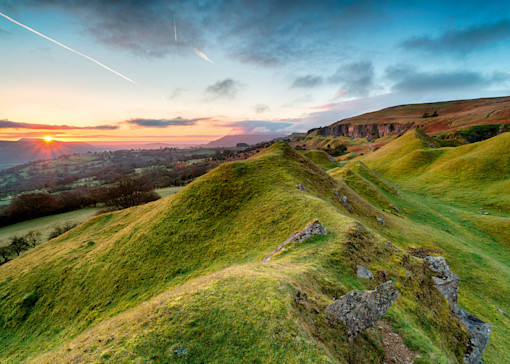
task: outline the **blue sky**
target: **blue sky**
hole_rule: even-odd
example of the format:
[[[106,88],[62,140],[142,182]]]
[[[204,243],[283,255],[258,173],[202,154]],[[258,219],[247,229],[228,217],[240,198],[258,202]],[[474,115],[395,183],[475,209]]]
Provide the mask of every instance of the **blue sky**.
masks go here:
[[[343,118],[399,104],[508,95],[510,87],[510,3],[494,1],[319,1],[166,1],[0,0],[1,13],[103,64],[132,80],[134,84],[97,64],[41,37],[0,16],[0,138],[6,139],[47,134],[65,140],[206,141],[225,134],[242,133],[286,133],[329,124]],[[211,62],[199,56],[201,51]]]

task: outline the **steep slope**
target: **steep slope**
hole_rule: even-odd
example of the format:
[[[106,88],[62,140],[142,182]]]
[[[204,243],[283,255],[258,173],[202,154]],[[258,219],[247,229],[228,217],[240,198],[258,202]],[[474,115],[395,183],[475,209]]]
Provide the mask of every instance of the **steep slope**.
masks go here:
[[[510,123],[510,97],[499,97],[497,98],[490,98],[432,103],[403,105],[388,108],[342,120],[325,127],[311,130],[307,133],[314,133],[325,136],[348,136],[352,138],[367,138],[371,140],[390,135],[398,134],[414,128],[419,128],[430,134],[452,131],[471,125],[479,125],[494,124],[498,125]]]
[[[202,362],[383,362],[385,355],[377,328],[369,329],[350,344],[345,327],[330,324],[323,309],[336,298],[354,289],[372,289],[379,284],[378,279],[364,280],[356,276],[356,265],[363,264],[383,280],[393,279],[402,296],[384,317],[403,338],[406,345],[419,354],[419,361],[427,363],[456,363],[462,359],[469,335],[451,312],[448,304],[434,287],[431,275],[421,259],[409,255],[405,249],[410,245],[435,247],[442,250],[460,275],[461,265],[471,270],[468,282],[476,279],[491,280],[491,288],[507,296],[510,273],[503,260],[508,254],[504,252],[495,259],[482,247],[488,240],[471,241],[478,229],[461,229],[455,219],[441,222],[442,212],[433,211],[413,196],[404,197],[380,187],[372,172],[364,165],[350,166],[353,170],[403,211],[404,216],[389,215],[370,204],[343,182],[333,178],[312,162],[283,143],[276,144],[246,161],[224,164],[196,181],[177,194],[144,206],[100,216],[0,267],[0,359],[4,362],[31,360],[35,362],[168,361]],[[329,233],[292,246],[266,264],[259,261],[295,231],[304,227],[312,218],[319,218]],[[509,352],[504,345],[510,335],[504,328],[508,321],[494,321],[494,333],[485,358],[488,363],[501,362]],[[482,319],[493,318],[493,312],[479,303],[486,302],[477,293],[488,293],[488,287],[475,288],[467,285],[460,303]],[[503,300],[488,296],[487,300],[508,310]],[[303,184],[307,191],[297,190],[296,184]],[[424,217],[433,217],[428,225],[423,222]],[[467,259],[477,254],[476,264]],[[349,209],[341,201],[345,195]],[[377,217],[385,221],[385,227],[377,221]]]

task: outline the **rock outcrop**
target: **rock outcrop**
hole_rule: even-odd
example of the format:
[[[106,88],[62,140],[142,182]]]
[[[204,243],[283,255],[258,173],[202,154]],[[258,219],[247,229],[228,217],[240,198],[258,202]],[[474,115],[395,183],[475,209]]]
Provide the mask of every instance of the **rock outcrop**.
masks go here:
[[[440,291],[450,304],[454,313],[466,327],[471,336],[464,358],[464,362],[468,364],[478,364],[482,363],[481,359],[485,348],[487,346],[492,329],[492,325],[482,321],[475,316],[462,309],[457,306],[457,302],[459,283],[459,277],[452,272],[443,257],[439,257],[427,256],[424,260],[432,271],[438,273],[440,277],[433,276],[434,286]]]
[[[328,126],[309,130],[308,132],[317,131],[317,134],[324,136],[347,136],[353,138],[366,138],[370,140],[376,139],[384,136],[398,134],[416,127],[413,123],[406,124],[394,123],[390,123],[378,124],[374,123],[360,124],[355,124],[341,121]]]
[[[360,278],[367,279],[374,278],[374,276],[372,272],[366,268],[361,265],[358,264],[357,267],[357,276]]]
[[[335,195],[337,196],[340,202],[341,202],[348,212],[351,212],[351,208],[348,202],[347,196],[344,195],[340,196],[338,192],[335,189],[334,191]]]
[[[381,217],[376,217],[376,220],[383,226],[385,226],[385,222],[384,219],[380,218]]]
[[[339,298],[325,308],[326,315],[335,321],[342,322],[346,325],[349,339],[352,340],[363,331],[368,328],[374,326],[377,322],[398,298],[400,294],[392,281],[388,281],[371,291],[362,292],[358,291],[353,291]]]
[[[276,248],[268,255],[262,259],[262,262],[266,262],[270,260],[274,255],[286,249],[285,246],[290,243],[295,241],[300,242],[306,240],[314,235],[327,235],[327,231],[325,227],[321,224],[318,218],[316,218],[309,223],[308,223],[306,227],[299,231],[293,234]]]

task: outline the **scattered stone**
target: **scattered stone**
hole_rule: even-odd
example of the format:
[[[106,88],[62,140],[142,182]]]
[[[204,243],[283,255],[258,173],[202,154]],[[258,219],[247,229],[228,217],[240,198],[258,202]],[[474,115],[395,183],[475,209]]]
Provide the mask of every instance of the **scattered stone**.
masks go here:
[[[506,315],[506,312],[499,308],[497,308],[497,310],[500,314],[505,315]]]
[[[411,277],[411,272],[406,269],[405,271],[406,273],[406,277],[409,278]]]
[[[427,191],[430,189],[428,187],[424,189]]]
[[[336,163],[337,161],[330,155],[328,155],[327,158],[329,161]]]
[[[298,184],[297,183],[296,188],[299,190],[304,192],[308,192],[306,188],[303,184]]]
[[[366,268],[360,265],[357,265],[357,275],[359,278],[368,279],[374,278],[374,276],[372,272]]]
[[[343,322],[346,326],[349,339],[352,340],[359,334],[366,329],[374,326],[377,322],[397,299],[400,295],[393,282],[388,281],[374,289],[376,290],[362,292],[355,290],[339,298],[325,308],[326,315],[338,322]]]
[[[433,277],[435,287],[438,289],[449,302],[454,313],[466,327],[471,336],[470,340],[468,344],[464,358],[464,363],[469,364],[477,364],[481,363],[481,359],[486,346],[487,346],[492,329],[492,325],[482,321],[475,316],[462,309],[457,306],[457,297],[458,293],[459,279],[449,268],[443,257],[433,257],[429,256],[424,259],[431,270],[443,277]]]
[[[411,255],[423,259],[433,253],[434,254],[440,254],[441,252],[437,249],[428,248],[420,247],[419,248],[409,247],[408,249]]]
[[[398,212],[400,212],[399,208],[395,205],[391,205],[393,209],[394,209]]]
[[[378,217],[376,217],[376,220],[383,226],[385,226],[385,222],[382,218]]]
[[[270,260],[272,256],[281,251],[286,250],[285,246],[291,242],[296,241],[301,242],[308,239],[314,235],[327,235],[327,231],[325,227],[321,224],[318,218],[316,218],[309,223],[308,223],[306,227],[299,231],[293,234],[286,240],[276,248],[268,255],[262,259],[262,262],[266,262]]]
[[[349,212],[351,212],[351,208],[348,202],[347,196],[344,195],[340,196],[338,192],[335,190],[334,192],[335,194],[346,209]]]
[[[482,214],[486,215],[489,215],[489,212],[485,212]]]

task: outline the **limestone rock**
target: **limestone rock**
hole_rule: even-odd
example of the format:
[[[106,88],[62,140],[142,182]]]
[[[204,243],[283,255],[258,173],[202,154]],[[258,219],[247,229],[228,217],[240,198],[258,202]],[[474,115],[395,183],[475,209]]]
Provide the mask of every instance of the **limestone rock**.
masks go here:
[[[371,291],[362,292],[358,291],[353,291],[341,297],[326,307],[325,312],[333,320],[342,322],[346,325],[349,339],[353,339],[364,330],[375,325],[377,322],[397,299],[400,294],[392,281],[388,281]]]
[[[357,265],[357,276],[360,278],[369,279],[374,277],[373,273],[369,270],[361,265]]]
[[[376,217],[376,220],[383,226],[385,226],[385,222],[382,218],[378,217]]]
[[[337,161],[330,155],[328,155],[327,158],[329,161],[336,163]]]
[[[482,360],[483,353],[488,343],[492,329],[492,325],[482,321],[475,316],[462,309],[455,307],[454,311],[457,317],[463,322],[471,336],[464,358],[464,362],[468,364],[477,364],[482,363],[481,358]]]
[[[450,303],[453,306],[457,304],[457,297],[459,285],[459,277],[452,272],[443,257],[439,257],[427,256],[424,260],[428,265],[431,270],[439,274],[442,277],[432,277],[435,286],[443,295]]]
[[[480,364],[483,353],[488,343],[492,328],[491,324],[482,321],[475,316],[458,307],[457,306],[457,300],[459,284],[459,280],[458,276],[451,272],[444,258],[438,257],[426,256],[425,261],[431,270],[439,274],[442,277],[432,277],[435,286],[449,302],[454,313],[466,327],[471,336],[464,358],[465,364]]]
[[[300,242],[306,240],[314,235],[327,235],[327,231],[325,227],[321,224],[318,218],[316,218],[309,223],[308,223],[306,227],[299,231],[293,234],[286,240],[276,248],[268,255],[262,259],[262,262],[266,262],[270,260],[274,254],[275,254],[286,249],[285,246],[291,242],[295,241]]]
[[[303,184],[298,184],[297,183],[296,188],[299,190],[304,192],[308,192],[306,188]]]

